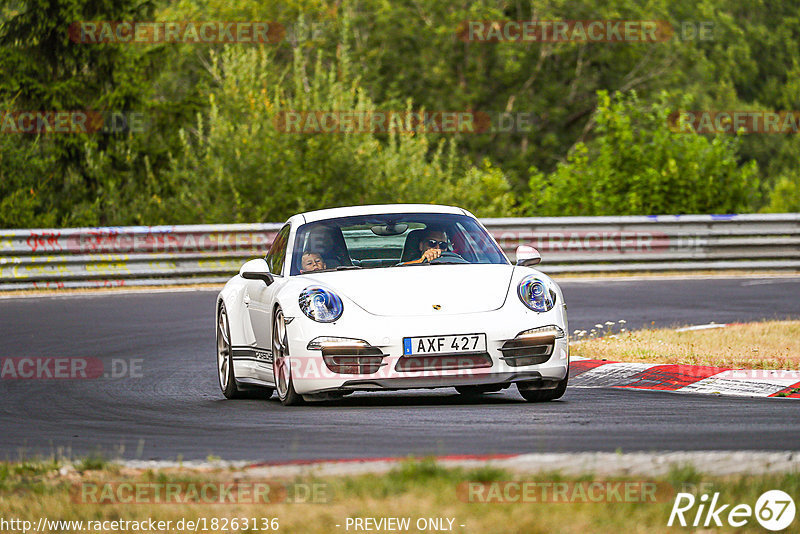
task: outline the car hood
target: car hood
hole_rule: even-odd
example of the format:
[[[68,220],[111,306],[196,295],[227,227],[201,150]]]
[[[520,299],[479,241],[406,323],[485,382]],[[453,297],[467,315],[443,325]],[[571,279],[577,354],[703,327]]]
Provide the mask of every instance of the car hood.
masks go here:
[[[514,267],[510,265],[451,265],[441,264],[354,270],[303,275],[311,284],[318,283],[336,291],[342,298],[346,297],[371,314],[386,316],[418,316],[483,312],[499,309],[505,302]]]

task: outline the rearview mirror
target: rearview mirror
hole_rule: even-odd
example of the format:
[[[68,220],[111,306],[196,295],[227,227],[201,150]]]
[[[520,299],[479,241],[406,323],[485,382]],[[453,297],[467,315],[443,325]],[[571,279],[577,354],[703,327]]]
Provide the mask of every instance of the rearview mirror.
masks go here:
[[[269,271],[269,267],[264,259],[259,258],[246,262],[241,268],[239,274],[244,278],[250,280],[261,280],[268,286],[273,283],[274,279],[273,275]]]
[[[541,256],[537,249],[533,247],[524,245],[521,245],[517,247],[515,254],[516,256],[516,264],[520,266],[532,266],[541,262]]]

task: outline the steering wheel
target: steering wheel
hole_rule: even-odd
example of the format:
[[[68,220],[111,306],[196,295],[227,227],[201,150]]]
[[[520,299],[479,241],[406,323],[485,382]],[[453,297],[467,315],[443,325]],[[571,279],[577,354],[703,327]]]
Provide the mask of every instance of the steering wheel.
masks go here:
[[[447,251],[443,251],[439,257],[434,259],[430,262],[431,264],[458,263],[470,263],[458,254],[453,252]]]

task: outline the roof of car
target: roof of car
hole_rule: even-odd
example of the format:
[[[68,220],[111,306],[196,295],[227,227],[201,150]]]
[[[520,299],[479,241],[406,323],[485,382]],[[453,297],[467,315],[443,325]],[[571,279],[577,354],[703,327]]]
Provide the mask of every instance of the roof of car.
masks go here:
[[[306,222],[312,222],[334,218],[358,215],[365,215],[399,213],[432,213],[455,214],[469,214],[461,208],[450,206],[426,204],[386,204],[384,205],[370,205],[339,207],[312,211],[299,214],[303,216]]]

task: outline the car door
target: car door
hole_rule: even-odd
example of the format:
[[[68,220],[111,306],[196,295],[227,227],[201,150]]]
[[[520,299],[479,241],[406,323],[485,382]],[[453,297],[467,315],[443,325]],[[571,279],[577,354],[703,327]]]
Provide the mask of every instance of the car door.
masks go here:
[[[283,274],[289,239],[290,225],[286,224],[279,232],[273,242],[265,259],[270,271],[274,277],[274,282],[268,286],[264,282],[257,280],[248,281],[244,296],[244,301],[247,308],[256,342],[257,348],[257,358],[264,363],[263,369],[268,375],[267,379],[272,380],[272,344],[271,335],[273,306],[276,294],[285,282]]]

